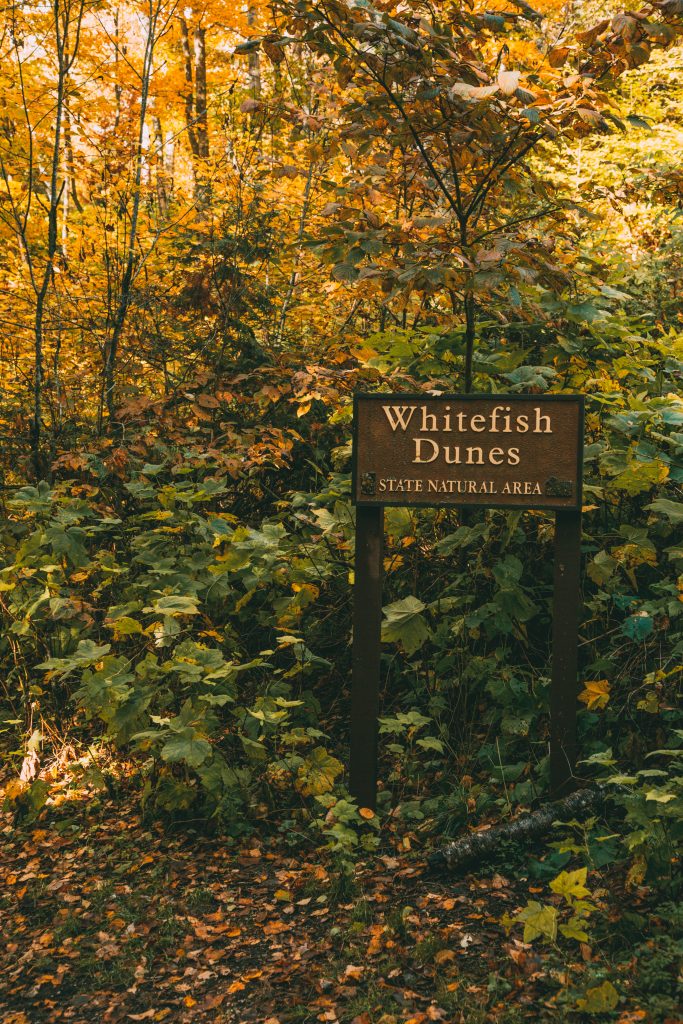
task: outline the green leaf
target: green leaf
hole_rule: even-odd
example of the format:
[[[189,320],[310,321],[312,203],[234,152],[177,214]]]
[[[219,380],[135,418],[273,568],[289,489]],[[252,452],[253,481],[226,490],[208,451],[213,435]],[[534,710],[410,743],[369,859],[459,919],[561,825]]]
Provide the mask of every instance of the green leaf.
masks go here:
[[[415,745],[427,750],[433,750],[439,753],[443,753],[444,749],[442,741],[434,737],[425,737],[417,740]]]
[[[34,512],[50,510],[54,496],[54,492],[46,481],[40,481],[37,488],[32,486],[27,486],[22,488],[15,492],[14,496],[6,503],[12,507],[19,507],[23,506]]]
[[[49,796],[50,788],[49,783],[39,778],[33,781],[28,791],[24,794],[23,799],[28,808],[28,820],[31,821],[36,817],[45,805]]]
[[[605,981],[600,985],[587,989],[585,997],[577,999],[577,1008],[587,1013],[604,1013],[614,1010],[619,1001],[619,994],[611,982]]]
[[[86,667],[99,661],[112,650],[110,644],[98,645],[93,640],[80,640],[75,653],[63,658],[51,658],[37,666],[37,668],[51,671],[57,676],[64,676],[79,668]]]
[[[141,623],[131,617],[124,615],[112,622],[104,622],[107,628],[113,630],[115,634],[115,638],[142,633],[143,629]]]
[[[587,573],[591,580],[600,586],[606,584],[610,579],[618,564],[617,560],[603,550],[598,552],[590,563],[587,568]]]
[[[267,760],[268,756],[266,749],[263,744],[250,738],[241,733],[240,738],[244,751],[250,761],[263,762]]]
[[[185,761],[191,768],[197,768],[205,762],[212,752],[211,744],[205,739],[201,738],[194,728],[188,726],[169,738],[161,750],[161,758],[170,763]]]
[[[631,114],[626,116],[626,120],[634,127],[643,128],[652,131],[652,125],[648,119],[638,115]]]
[[[672,523],[677,524],[683,523],[683,503],[679,502],[675,502],[665,498],[659,498],[654,501],[645,507],[650,510],[666,516]]]
[[[159,612],[166,616],[185,615],[193,615],[200,614],[194,599],[188,596],[178,595],[167,595],[156,600],[152,606],[146,607],[142,610],[146,613]]]
[[[654,624],[652,616],[643,610],[626,619],[622,625],[621,632],[630,639],[636,641],[641,641],[647,638],[654,630]]]
[[[353,282],[357,279],[359,272],[355,266],[347,263],[343,263],[341,264],[337,264],[332,270],[331,275],[335,280],[343,282]]]
[[[575,915],[566,923],[559,925],[559,932],[566,938],[573,939],[580,942],[587,942],[589,938],[588,934],[585,929],[585,919],[578,915]]]
[[[550,887],[553,892],[563,897],[570,903],[575,899],[579,899],[591,894],[585,884],[587,876],[587,868],[584,867],[573,871],[563,871],[550,883]]]
[[[645,796],[645,800],[652,801],[659,803],[666,803],[676,799],[676,795],[669,793],[663,793],[656,790],[649,790]]]
[[[530,942],[537,938],[542,936],[554,942],[557,936],[557,909],[551,906],[545,906],[536,901],[529,901],[526,908],[517,915],[517,919],[524,923],[524,942]]]
[[[385,619],[382,625],[382,640],[389,642],[400,642],[409,656],[419,649],[430,635],[430,631],[423,613],[425,605],[413,595],[387,606],[383,610]]]
[[[330,791],[333,787],[336,779],[343,771],[343,766],[340,761],[333,757],[322,747],[316,747],[306,758],[297,773],[296,789],[304,796],[318,796]]]
[[[47,530],[45,535],[51,546],[53,553],[56,557],[66,557],[75,568],[82,567],[88,563],[88,554],[83,543],[87,536],[85,531],[79,527],[65,527],[61,525],[52,526]]]
[[[655,486],[665,481],[669,472],[669,468],[660,459],[647,462],[634,461],[622,472],[611,481],[610,487],[623,491],[631,497],[650,490]]]
[[[391,733],[398,734],[409,731],[415,731],[431,723],[432,719],[430,717],[422,715],[418,710],[414,709],[408,712],[398,712],[395,717],[383,717],[379,719],[380,727],[380,733]]]
[[[529,732],[530,724],[528,720],[519,716],[513,715],[505,715],[502,720],[501,724],[501,728],[504,733],[508,735],[526,736]]]

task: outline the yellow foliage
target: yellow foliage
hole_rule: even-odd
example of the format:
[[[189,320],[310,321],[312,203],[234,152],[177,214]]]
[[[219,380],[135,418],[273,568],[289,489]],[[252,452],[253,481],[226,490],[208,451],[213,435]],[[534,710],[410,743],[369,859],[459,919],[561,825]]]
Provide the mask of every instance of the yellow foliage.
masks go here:
[[[585,682],[583,691],[579,695],[579,700],[586,704],[588,710],[600,710],[605,708],[609,702],[610,688],[610,683],[605,679]]]

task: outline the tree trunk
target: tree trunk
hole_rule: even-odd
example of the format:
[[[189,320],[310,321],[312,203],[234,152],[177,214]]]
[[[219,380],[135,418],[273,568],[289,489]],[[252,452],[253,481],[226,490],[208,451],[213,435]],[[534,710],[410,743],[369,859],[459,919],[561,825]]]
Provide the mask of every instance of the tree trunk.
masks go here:
[[[115,61],[114,79],[115,111],[114,130],[118,129],[121,116],[121,111],[122,89],[119,69],[120,57],[119,26],[119,9],[117,7],[114,13],[114,39]]]
[[[199,157],[206,158],[209,154],[209,146],[207,112],[206,50],[206,30],[198,24],[194,30],[194,66],[195,96],[194,100],[197,148]]]
[[[301,244],[303,239],[310,200],[310,196],[312,188],[314,169],[314,163],[312,159],[309,168],[303,198],[299,222],[296,246],[296,253],[285,296],[283,301],[276,334],[276,346],[282,342],[286,319],[290,304],[292,300],[298,277],[298,272],[301,256]]]
[[[155,114],[152,118],[153,132],[153,147],[155,183],[158,213],[160,217],[164,218],[167,212],[168,198],[166,179],[165,141],[161,123],[159,116]]]
[[[430,867],[440,870],[461,871],[494,859],[501,851],[501,845],[505,843],[524,844],[537,841],[550,833],[556,820],[571,819],[594,811],[606,800],[605,787],[597,786],[578,791],[559,801],[545,805],[534,812],[523,814],[513,821],[504,823],[483,831],[474,832],[460,839],[451,842],[428,858]]]
[[[465,292],[464,300],[465,320],[465,359],[464,382],[464,393],[469,395],[472,391],[473,383],[473,358],[476,335],[476,303],[474,293],[470,290]]]
[[[249,52],[248,62],[250,85],[253,98],[259,99],[261,95],[261,82],[260,53],[258,49]],[[247,14],[247,23],[250,27],[254,25],[256,21],[256,9],[250,5]]]
[[[180,27],[181,41],[186,89],[183,95],[186,131],[192,155],[196,158],[199,154],[198,142],[194,122],[194,99],[193,80],[192,59],[187,22],[184,17],[179,15],[178,19]]]
[[[138,222],[141,200],[141,191],[144,157],[145,123],[147,111],[159,12],[159,7],[150,11],[141,82],[140,109],[136,147],[133,198],[124,269],[120,287],[118,304],[113,320],[111,336],[105,350],[100,409],[106,407],[110,423],[115,421],[115,372],[119,345],[131,299],[134,277]]]
[[[58,219],[59,207],[66,180],[59,187],[59,173],[61,161],[62,129],[65,110],[65,100],[67,77],[74,60],[78,45],[82,7],[77,15],[74,53],[69,56],[69,30],[72,26],[67,12],[65,19],[59,8],[59,0],[55,0],[53,9],[55,40],[58,62],[58,69],[51,164],[46,259],[40,283],[37,289],[34,324],[34,339],[33,424],[31,443],[34,471],[37,479],[43,474],[44,467],[41,447],[42,437],[44,343],[44,322],[48,292],[53,279],[55,257],[58,249]]]
[[[68,186],[72,203],[79,213],[82,213],[83,208],[78,195],[71,125],[72,123],[67,99],[64,109],[64,138],[65,160],[65,178],[68,178]]]
[[[172,130],[168,130],[165,137],[164,164],[165,179],[167,188],[167,194],[169,198],[173,195],[174,187],[175,163],[175,136]]]

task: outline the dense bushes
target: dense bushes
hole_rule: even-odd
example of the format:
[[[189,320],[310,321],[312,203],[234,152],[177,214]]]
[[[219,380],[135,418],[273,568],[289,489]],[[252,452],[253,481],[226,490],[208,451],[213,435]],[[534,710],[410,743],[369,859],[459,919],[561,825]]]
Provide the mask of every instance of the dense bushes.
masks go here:
[[[196,440],[179,456],[143,408],[133,428],[137,441],[114,451],[98,450],[58,461],[53,482],[17,488],[9,495],[3,529],[2,609],[7,718],[28,735],[38,729],[44,746],[65,735],[83,749],[99,735],[133,757],[144,772],[143,802],[150,810],[212,821],[231,832],[318,820],[343,781],[346,751],[353,519],[349,498],[349,381],[318,395],[300,417],[301,401],[271,400],[261,414],[257,395],[202,391],[194,401],[232,424],[229,446]],[[553,527],[546,514],[482,510],[461,524],[456,512],[388,510],[383,663],[382,807],[405,826],[453,831],[494,798],[511,807],[543,795],[546,783],[548,670]],[[681,746],[676,700],[683,647],[680,546],[683,404],[673,391],[680,366],[669,345],[639,336],[606,313],[599,327],[568,327],[555,342],[552,368],[482,373],[497,351],[482,349],[479,387],[498,390],[545,386],[588,391],[584,533],[585,613],[581,631],[581,774],[612,773],[627,788],[628,845],[642,858],[653,844],[664,851],[680,824],[680,791],[675,788],[676,753],[648,755]],[[410,362],[393,384],[452,373],[435,332],[404,348]],[[359,820],[347,802],[322,825],[355,842],[343,814]],[[376,339],[376,360],[395,347],[401,340],[385,334]],[[378,370],[365,369],[365,387],[386,387]]]

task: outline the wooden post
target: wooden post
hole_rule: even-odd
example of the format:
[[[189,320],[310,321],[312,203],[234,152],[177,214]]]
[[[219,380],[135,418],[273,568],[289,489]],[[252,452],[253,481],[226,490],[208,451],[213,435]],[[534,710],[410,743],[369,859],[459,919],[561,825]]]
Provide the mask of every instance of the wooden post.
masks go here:
[[[554,798],[565,795],[573,788],[576,760],[576,719],[578,688],[577,684],[580,569],[581,512],[558,510],[556,514],[552,654],[552,667],[550,701],[550,778],[551,794]]]
[[[383,558],[383,508],[379,506],[366,506],[358,505],[356,510],[355,565],[353,596],[353,631],[350,762],[350,792],[360,805],[375,810],[377,782],[377,721],[379,710],[379,691]]]

